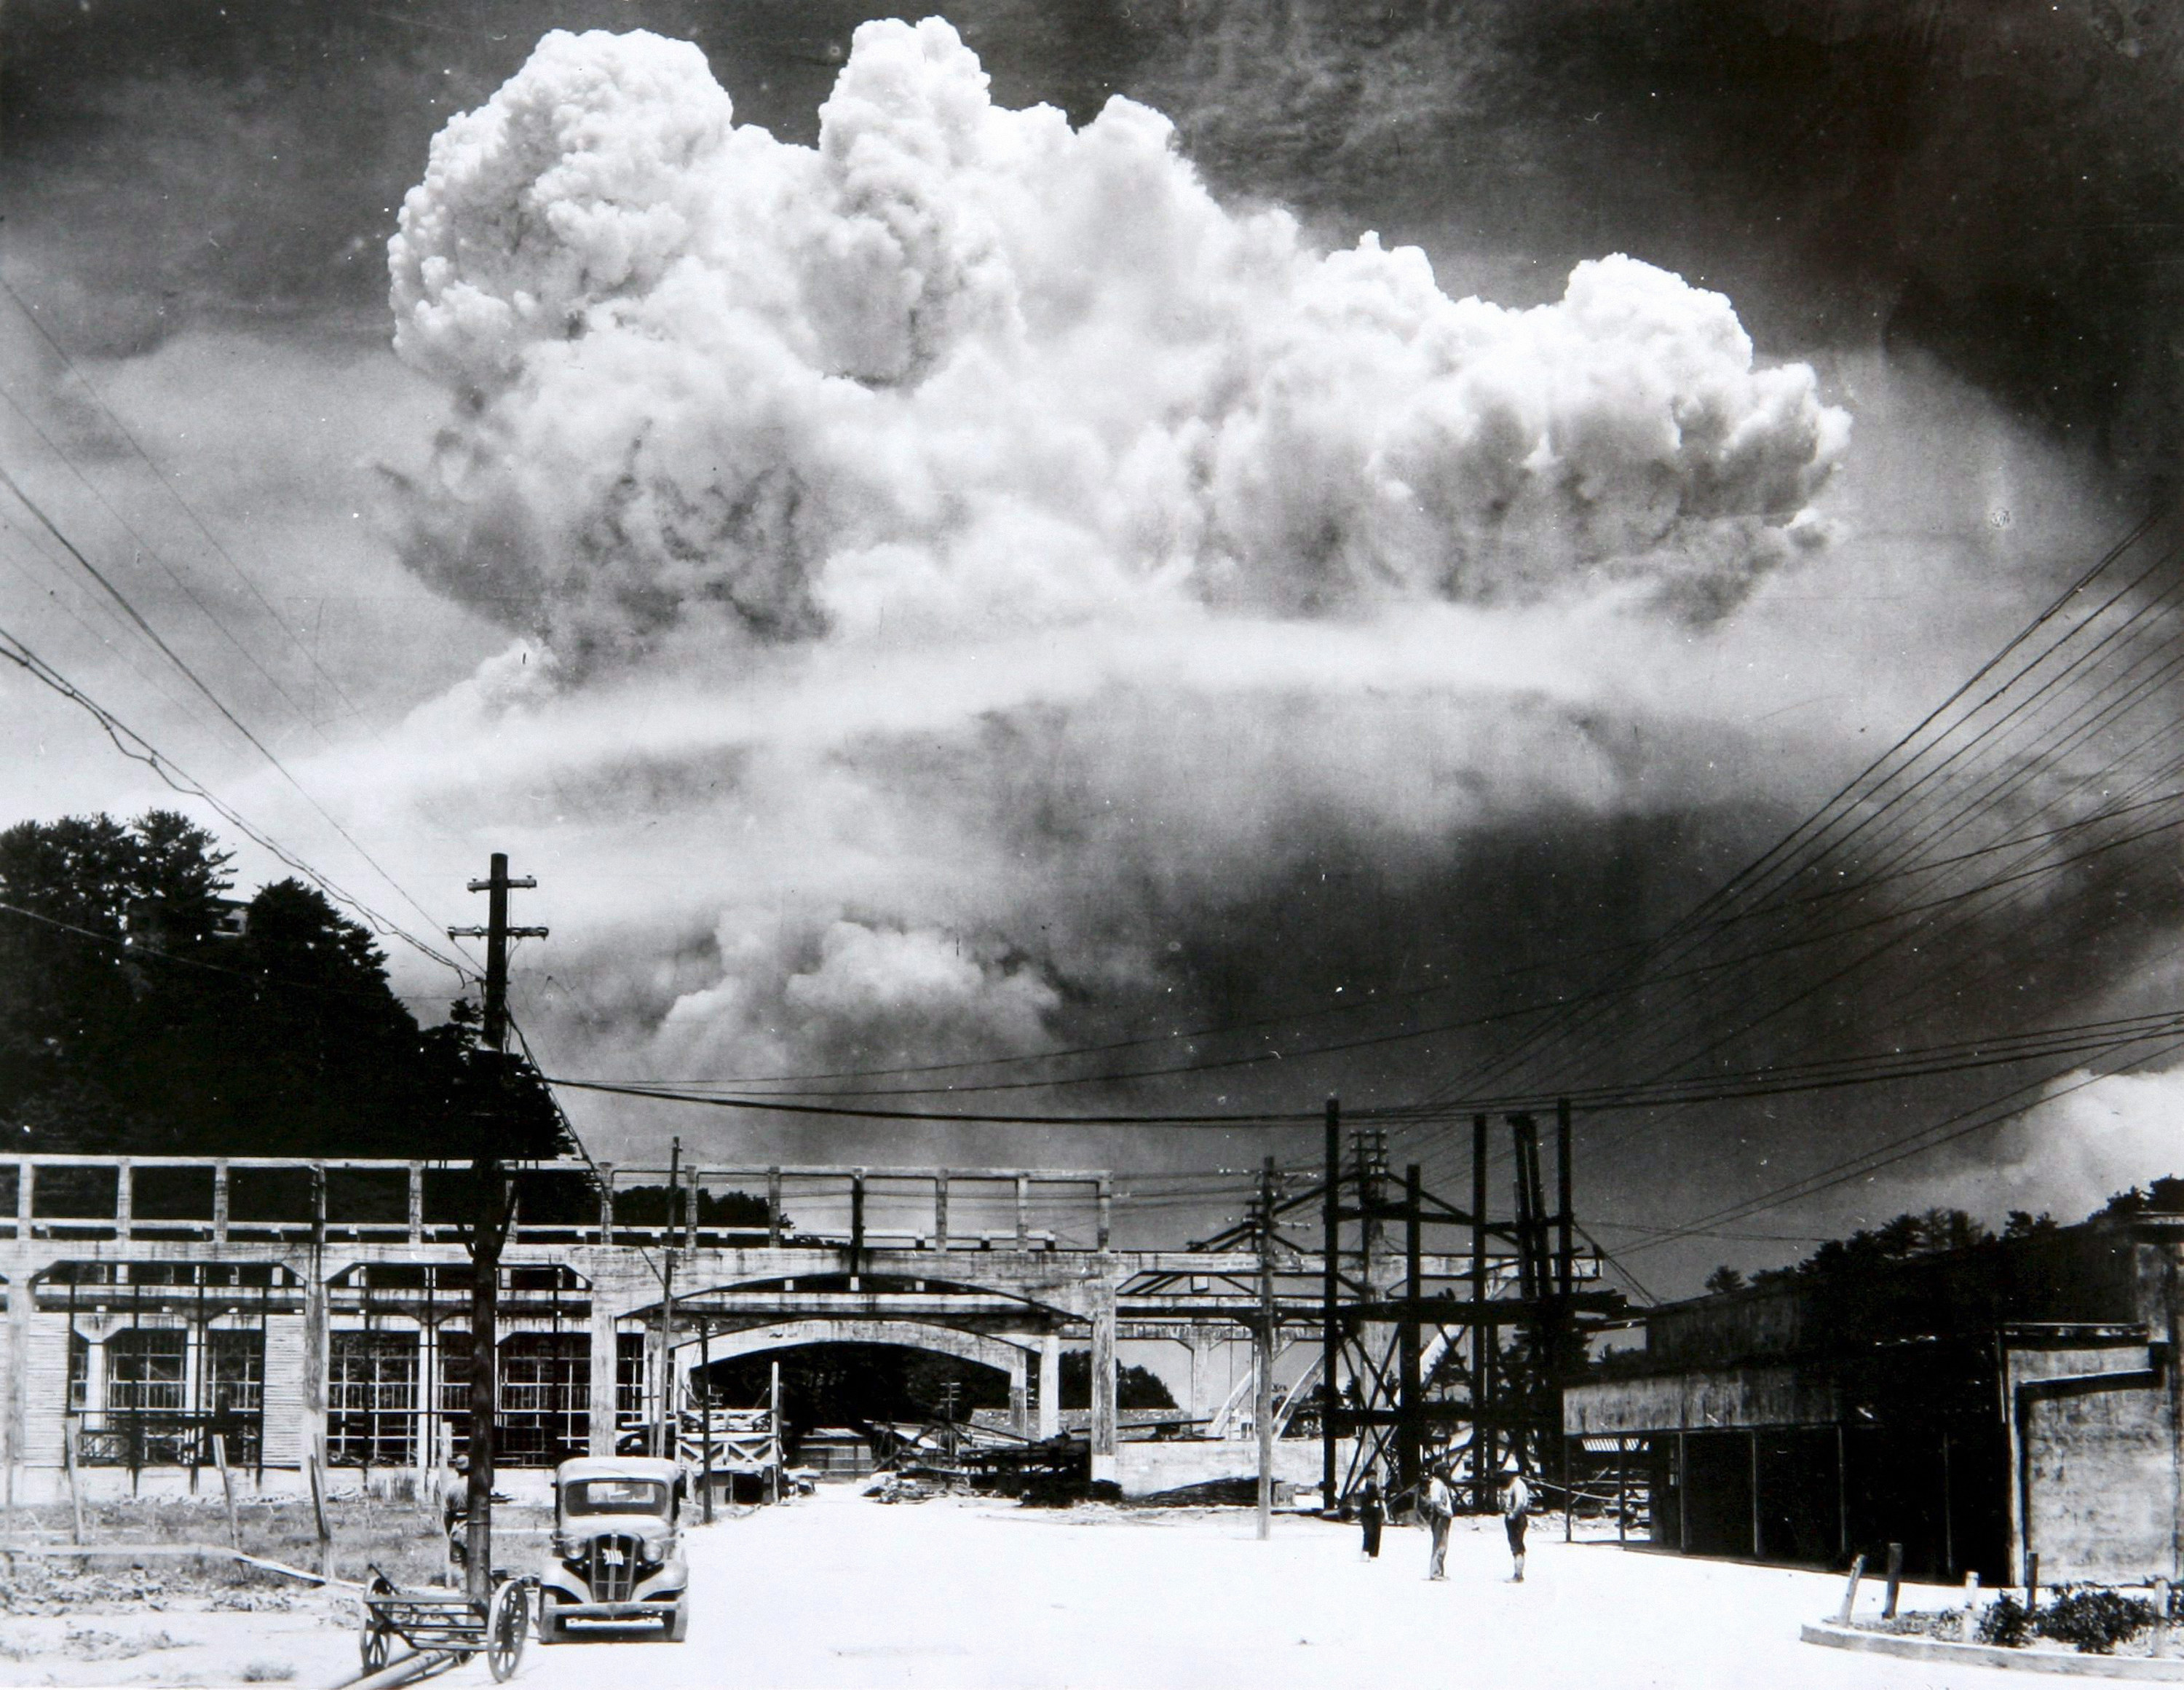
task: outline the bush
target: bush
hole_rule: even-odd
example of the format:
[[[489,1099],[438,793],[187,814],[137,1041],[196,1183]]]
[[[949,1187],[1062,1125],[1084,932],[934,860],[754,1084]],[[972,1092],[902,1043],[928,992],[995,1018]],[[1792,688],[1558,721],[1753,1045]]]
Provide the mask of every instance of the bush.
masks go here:
[[[2033,1625],[2038,1635],[2072,1644],[2083,1654],[2110,1654],[2117,1644],[2154,1624],[2158,1615],[2151,1602],[2123,1596],[2114,1591],[2088,1587],[2065,1587],[2034,1617]]]
[[[2033,1635],[2032,1615],[2024,1604],[2005,1592],[1980,1616],[1976,1638],[1981,1643],[2013,1648],[2022,1647]]]

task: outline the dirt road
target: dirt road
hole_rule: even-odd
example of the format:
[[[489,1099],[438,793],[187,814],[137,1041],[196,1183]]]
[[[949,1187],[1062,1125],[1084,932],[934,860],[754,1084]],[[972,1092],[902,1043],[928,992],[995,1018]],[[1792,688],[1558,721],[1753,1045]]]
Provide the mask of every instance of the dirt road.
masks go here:
[[[1497,1521],[1456,1528],[1445,1583],[1427,1582],[1424,1532],[1391,1529],[1378,1563],[1361,1562],[1354,1531],[1302,1519],[1279,1518],[1272,1542],[1256,1542],[1248,1514],[1124,1514],[1102,1509],[1050,1512],[955,1499],[893,1508],[829,1488],[817,1497],[692,1533],[695,1600],[686,1644],[587,1643],[529,1651],[517,1681],[526,1690],[814,1689],[814,1686],[1122,1687],[1139,1690],[1479,1684],[1607,1690],[1646,1687],[1847,1690],[1851,1687],[2002,1686],[2015,1681],[1988,1670],[1948,1670],[1838,1654],[1797,1642],[1798,1623],[1831,1612],[1841,1592],[1837,1577],[1620,1551],[1612,1544],[1563,1546],[1557,1531],[1537,1531],[1526,1584],[1512,1586]]]

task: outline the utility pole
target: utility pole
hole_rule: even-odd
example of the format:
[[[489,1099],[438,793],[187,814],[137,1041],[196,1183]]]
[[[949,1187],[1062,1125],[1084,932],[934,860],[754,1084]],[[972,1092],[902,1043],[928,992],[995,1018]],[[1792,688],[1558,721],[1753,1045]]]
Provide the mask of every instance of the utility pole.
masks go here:
[[[649,1442],[651,1455],[672,1459],[678,1453],[675,1442],[670,1442],[668,1422],[673,1409],[671,1351],[671,1325],[673,1316],[673,1284],[676,1267],[677,1204],[680,1191],[680,1141],[678,1135],[672,1140],[667,1192],[666,1242],[663,1250],[662,1298],[657,1338],[658,1370],[658,1409]]]
[[[480,1123],[472,1162],[473,1208],[467,1242],[472,1263],[470,1421],[467,1445],[465,1559],[467,1593],[480,1604],[491,1598],[492,1503],[497,1407],[497,1325],[499,1262],[513,1213],[499,1143],[503,1122],[495,1118]],[[511,938],[549,936],[545,927],[510,928],[508,920],[508,893],[537,887],[534,878],[510,878],[505,853],[492,853],[488,878],[468,882],[469,891],[489,893],[488,927],[448,929],[450,938],[483,937],[488,945],[482,1026],[484,1041],[493,1053],[495,1102],[502,1102],[506,1079],[508,945]]]
[[[1263,1161],[1256,1216],[1260,1259],[1260,1308],[1254,1348],[1256,1368],[1255,1417],[1258,1451],[1256,1501],[1256,1536],[1262,1541],[1270,1537],[1273,1485],[1273,1369],[1276,1326],[1273,1268],[1275,1161],[1270,1155]]]
[[[1324,1125],[1324,1188],[1323,1210],[1323,1274],[1321,1401],[1322,1480],[1321,1504],[1323,1512],[1331,1516],[1342,1502],[1338,1496],[1338,1447],[1341,1409],[1337,1382],[1342,1336],[1338,1306],[1340,1292],[1340,1102],[1331,1095],[1326,1102]]]

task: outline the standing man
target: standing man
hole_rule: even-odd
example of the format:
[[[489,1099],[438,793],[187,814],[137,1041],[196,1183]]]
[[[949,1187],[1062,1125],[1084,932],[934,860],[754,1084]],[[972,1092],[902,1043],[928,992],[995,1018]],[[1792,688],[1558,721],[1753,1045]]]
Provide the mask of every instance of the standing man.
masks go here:
[[[1360,1498],[1359,1515],[1362,1530],[1362,1555],[1368,1560],[1376,1559],[1379,1551],[1384,1518],[1384,1511],[1376,1479],[1369,1477],[1365,1481]]]
[[[1453,1514],[1453,1497],[1448,1484],[1445,1463],[1437,1463],[1431,1467],[1420,1491],[1418,1508],[1430,1532],[1429,1580],[1443,1581],[1447,1542]]]
[[[1524,1581],[1525,1564],[1525,1535],[1532,1496],[1518,1462],[1513,1456],[1505,1465],[1506,1480],[1502,1506],[1507,1541],[1513,1564],[1513,1582]]]

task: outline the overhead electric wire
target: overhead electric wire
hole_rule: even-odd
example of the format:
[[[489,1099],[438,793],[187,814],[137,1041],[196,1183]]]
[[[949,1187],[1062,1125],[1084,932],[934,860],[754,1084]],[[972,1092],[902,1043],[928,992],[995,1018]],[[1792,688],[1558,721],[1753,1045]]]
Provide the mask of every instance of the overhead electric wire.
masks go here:
[[[251,666],[298,717],[309,722],[307,714],[259,658],[237,636],[187,582],[113,504],[4,387],[0,387],[0,398],[69,470],[137,546],[142,555],[150,557],[196,609]],[[179,667],[181,661],[138,618],[147,633]],[[31,502],[12,479],[8,485],[27,507]],[[109,592],[115,590],[103,575],[97,577]],[[44,522],[43,513],[33,508],[33,513]]]
[[[1930,752],[1931,745],[1903,754],[1992,675],[2150,531],[2165,513],[2156,510],[2080,576],[1944,700],[1841,787],[1814,812],[1658,935],[1628,972],[1641,981],[1650,959],[1671,960],[1704,937],[1714,911],[1757,887],[1763,890],[1779,878],[1784,862],[1823,851],[1835,843],[1830,835],[1856,812],[1848,807],[1856,795],[1881,784],[1874,778],[1894,760],[1904,758],[1885,778],[1896,778]],[[1472,1088],[1568,1029],[1567,1016],[1537,1028],[1514,1049],[1452,1078],[1427,1098]],[[2006,683],[1972,712],[1992,701]],[[2035,665],[2021,666],[2020,676]]]
[[[1697,988],[1694,987],[1687,990],[1681,996],[1680,1000],[1674,1000],[1666,1006],[1656,1004],[1648,1006],[1649,1011],[1657,1015],[1666,1016],[1673,1016],[1680,1011],[1688,1009],[1696,1002],[1697,996]],[[1979,711],[1984,709],[1997,698],[2006,693],[2010,686],[2014,685],[2018,677],[2013,677],[2009,682],[2006,682],[1996,693],[1992,694],[1979,706],[1975,707],[1972,716],[1975,717]],[[2020,675],[2036,667],[2063,643],[2059,640],[2026,666],[2026,670],[2020,672]],[[1792,1005],[1797,1001],[1810,997],[1813,994],[1810,989],[1800,995],[1799,998],[1792,1001]],[[1728,964],[1716,964],[1699,972],[1702,973],[1710,972],[1721,967],[1730,966]],[[1991,723],[1986,728],[1982,730],[1982,736],[1995,731],[1995,725]],[[1922,782],[1932,777],[1935,772],[1930,769],[1927,773],[1919,778]],[[1596,1049],[1607,1043],[1603,1040],[1598,1040],[1596,1029]],[[1641,983],[1649,985],[1660,984],[1658,976],[1655,980]],[[2072,630],[2074,633],[2090,625],[2089,622],[2080,625],[2080,628]],[[1778,1013],[1790,1006],[1778,1005],[1774,1012]],[[1688,943],[1682,947],[1687,955],[1692,945]],[[1743,1027],[1749,1027],[1749,1020],[1737,1024]],[[1689,1062],[1696,1060],[1696,1057],[1685,1058],[1686,1065]],[[1869,960],[1876,953],[1869,953],[1866,960]],[[1922,748],[1921,756],[1927,750],[1932,748]],[[2142,573],[2137,579],[2142,580],[2145,577]],[[1956,754],[1952,754],[1952,761],[1954,760]],[[1699,934],[1698,938],[1703,938],[1704,934]],[[1964,748],[1959,747],[1959,755]],[[1725,1041],[1718,1040],[1717,1043]],[[1502,1066],[1507,1067],[1506,1063]]]
[[[134,649],[120,645],[89,622],[75,604],[63,597],[58,588],[39,579],[10,550],[3,553],[9,567],[50,600],[81,630],[125,667],[170,706],[206,733],[215,732],[188,700],[169,689],[164,683],[141,667]],[[40,545],[36,536],[19,528],[4,513],[0,513],[0,529],[21,538],[41,562],[51,565],[54,561]],[[82,604],[101,615],[125,637],[129,627],[103,600],[85,596]],[[59,578],[78,594],[82,593],[64,573]]]
[[[203,678],[164,640],[131,603],[27,494],[4,467],[0,465],[0,482],[65,550],[119,604],[130,618],[206,698],[223,718],[287,782],[382,879],[430,923],[436,919],[294,776],[276,754],[241,721]],[[448,959],[428,948],[425,953],[445,963]],[[413,945],[421,943],[405,932],[402,936]],[[147,746],[150,744],[131,730],[131,736]],[[9,634],[14,644],[26,651],[20,640]],[[198,795],[209,798],[200,788]]]
[[[410,1001],[391,990],[384,995],[227,967],[136,942],[128,937],[104,934],[22,906],[0,901],[0,912],[39,923],[129,953],[132,957],[232,977],[261,986],[271,986],[382,1003],[389,1000]]]
[[[1893,855],[1882,857],[1882,865],[1891,875],[1917,874],[1942,866],[1939,863],[1923,863],[1906,860],[1961,831],[1962,826],[1990,811],[2028,778],[2031,768],[2053,766],[2053,758],[2128,715],[2173,671],[2173,664],[2164,664],[2151,673],[2133,680],[2148,663],[2174,644],[2173,635],[2162,639],[2153,652],[2132,658],[2120,678],[2110,672],[2092,697],[2073,705],[2059,724],[2050,723],[2035,730],[2046,742],[2033,748],[2038,755],[2019,754],[1997,776],[1982,776],[1983,789],[1967,800],[1960,792],[1947,792],[1922,812],[1914,811],[1908,818],[1908,826],[1897,828]],[[1961,723],[1947,731],[1953,735],[1964,725],[1975,723],[2009,694],[2081,635],[2099,633],[2095,650],[2103,652],[2113,641],[2150,618],[2164,600],[2175,591],[2175,583],[2157,595],[2153,605],[2140,604],[2126,614],[2123,627],[2100,631],[2100,618],[2168,562],[2172,555],[2164,553],[2089,616],[2020,667],[2018,670],[1965,714]],[[1793,875],[1808,873],[1826,857],[1825,842],[1830,831],[1841,829],[1844,818],[1821,815],[1809,818],[1791,834],[1812,833],[1824,842],[1821,847],[1802,855],[1804,861],[1782,864],[1772,877],[1775,885],[1763,888],[1759,896],[1779,892],[1779,888]],[[2036,877],[2038,869],[1995,877],[1978,886],[1959,889],[1943,900],[1928,901],[1920,909],[1987,896],[2016,881]],[[2020,696],[2014,704],[2005,704],[2005,722],[1987,722],[1978,731],[1972,744],[1986,741],[2021,713],[2025,700]],[[1922,746],[1889,775],[1892,779],[1947,747],[1947,734],[1931,745]],[[2101,842],[2092,851],[2075,854],[2073,862],[2124,846],[2162,830],[2152,828],[2117,839]],[[1762,906],[1730,912],[1719,924],[1781,912],[1781,906]],[[2065,603],[2126,548],[2119,548],[2079,580],[2058,604]],[[2127,805],[2112,806],[2100,816],[2080,818],[2066,826],[2072,829],[2108,820],[2133,806]],[[1633,992],[1663,984],[1659,976],[1646,979],[1644,962],[1635,972],[1642,977],[1622,983]],[[1851,886],[1830,887],[1791,902],[1823,901],[1854,889],[1857,882]],[[2082,652],[2067,661],[2064,673],[2074,676],[2088,667],[2090,659]],[[2073,780],[2063,795],[2065,799],[2081,790],[2105,770]],[[2025,644],[2030,628],[1994,660],[1991,660],[1983,672],[1992,673],[2007,652]],[[2131,756],[2160,736],[2158,727],[2133,743],[2124,755]],[[1918,733],[1916,729],[1868,768],[1877,768]],[[1685,1055],[1673,1069],[1663,1063],[1655,1068],[1656,1074],[1690,1067],[1696,1058]],[[1545,1023],[1525,1043],[1535,1045],[1553,1029],[1553,1023]],[[1555,1090],[1568,1090],[1570,1079],[1580,1077],[1565,1073],[1556,1076]],[[1724,965],[1718,962],[1692,971],[1702,974],[1724,973]],[[1947,757],[1952,767],[1960,762],[1969,745],[1960,745]],[[2054,689],[2058,678],[2050,674],[2038,689],[2041,698]],[[1992,854],[1996,847],[1986,846],[1972,852],[1959,853],[1955,860]],[[2136,796],[2157,775],[2126,788],[2126,796]],[[1929,767],[1918,779],[1918,784],[1929,784],[1939,771]],[[1468,1074],[1449,1081],[1440,1090],[1450,1090],[1476,1074]],[[1690,1007],[1696,999],[1696,987],[1685,996],[1682,1007]],[[1611,1046],[1597,1037],[1597,1029],[1587,1029],[1596,1034],[1595,1050]],[[1948,707],[1947,704],[1927,718],[1929,722],[1937,720]],[[1885,782],[1870,789],[1876,800],[1885,789]],[[1971,691],[1969,683],[1953,696],[1960,700]],[[2037,849],[2042,837],[2036,835],[2025,842]],[[1791,1006],[1776,1004],[1772,1012],[1779,1013]],[[1855,780],[1842,789],[1846,793],[1858,787]],[[2004,892],[2005,901],[2016,901],[2015,894]],[[1953,810],[1935,820],[1936,814],[1952,806]],[[1892,803],[1901,811],[1902,792]],[[1740,966],[1751,958],[1729,959]],[[1869,813],[1862,819],[1864,825],[1874,820]],[[2014,842],[2004,840],[2000,848],[2008,849]],[[1916,914],[1914,910],[1896,912],[1900,915]],[[1598,1059],[1581,1067],[1602,1065]],[[1648,1004],[1649,1013],[1661,1006]],[[1655,957],[1653,965],[1657,969],[1661,958]],[[1718,894],[1713,902],[1723,902]],[[1525,1051],[1510,1053],[1522,1057]],[[2068,867],[2068,862],[2054,867]]]
[[[258,828],[145,737],[45,661],[20,637],[0,626],[0,655],[51,690],[92,715],[121,755],[148,767],[170,789],[202,800],[252,842],[314,884],[339,904],[358,913],[380,937],[396,937],[467,981],[476,971],[393,922]]]
[[[1874,1173],[2001,1124],[2090,1085],[2184,1049],[2184,1038],[2151,1049],[2114,1070],[2087,1074],[2065,1085],[2047,1090],[2059,1074],[2031,1081],[2008,1092],[1822,1169],[1683,1224],[1625,1251],[1633,1254],[1699,1235],[1699,1229],[1736,1221],[1817,1195],[1821,1191]],[[2026,1102],[2003,1107],[2007,1101],[2036,1090],[2043,1094]]]
[[[354,716],[362,717],[362,710],[282,616],[251,575],[246,572],[98,388],[92,383],[57,337],[46,326],[36,310],[5,278],[0,275],[0,292],[4,292],[136,455],[186,515],[209,545]]]

